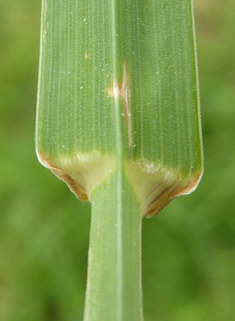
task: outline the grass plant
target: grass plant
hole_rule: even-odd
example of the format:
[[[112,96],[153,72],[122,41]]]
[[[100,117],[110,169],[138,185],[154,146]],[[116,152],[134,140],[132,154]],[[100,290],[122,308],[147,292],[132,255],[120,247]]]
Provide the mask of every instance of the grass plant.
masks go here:
[[[42,0],[41,40],[36,139],[38,157],[41,163],[66,182],[80,200],[92,202],[92,212],[87,285],[84,321],[143,321],[141,273],[141,230],[142,216],[150,217],[155,215],[176,197],[192,192],[197,186],[202,174],[202,157],[197,68],[192,2],[188,0],[152,1],[143,2],[139,0],[131,1],[119,0],[90,1],[62,0],[52,1]]]

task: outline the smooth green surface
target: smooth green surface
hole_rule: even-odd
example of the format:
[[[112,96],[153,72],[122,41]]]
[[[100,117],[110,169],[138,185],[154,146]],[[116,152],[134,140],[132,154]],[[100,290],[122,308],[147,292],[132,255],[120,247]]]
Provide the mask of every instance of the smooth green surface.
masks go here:
[[[1,0],[0,5],[0,145],[0,272],[0,319],[6,321],[26,321],[30,320],[43,321],[82,321],[86,278],[90,209],[89,205],[78,202],[65,185],[39,164],[35,155],[34,142],[35,106],[38,68],[40,1],[30,0]],[[195,0],[197,35],[205,158],[205,172],[200,186],[192,195],[175,200],[155,218],[143,221],[143,276],[145,321],[155,321],[159,319],[166,321],[206,320],[211,321],[235,321],[234,297],[235,279],[235,218],[234,214],[235,202],[235,161],[234,139],[235,117],[234,113],[235,91],[234,72],[235,68],[234,47],[235,32],[234,19],[235,4],[233,0],[204,1]]]
[[[38,147],[40,151],[46,150],[50,155],[58,154],[58,150],[64,154],[78,151],[83,152],[91,151],[95,148],[104,152],[114,151],[114,132],[113,123],[114,111],[111,107],[112,101],[107,96],[106,90],[110,87],[112,80],[112,33],[107,31],[112,30],[112,21],[110,1],[95,2],[79,1],[49,1],[43,0],[42,4],[41,49],[41,62],[39,86],[38,133]]]
[[[141,235],[142,217],[140,213],[139,203],[131,185],[125,177],[121,177],[122,183],[122,197],[121,202],[117,197],[119,185],[117,184],[118,174],[116,171],[110,178],[105,181],[94,193],[92,197],[92,212],[90,238],[88,266],[88,279],[85,308],[84,321],[94,321],[98,320],[107,321],[112,320],[116,321],[123,320],[128,320],[139,321],[143,320],[142,301],[141,248]]]
[[[140,159],[145,158],[166,167],[176,169],[193,176],[198,176],[202,168],[199,120],[196,66],[194,47],[194,33],[191,0],[149,1],[144,3],[140,0],[130,1],[107,0],[103,1],[67,1],[57,0],[52,1],[42,0],[41,50],[39,80],[37,135],[37,150],[51,160],[68,154],[85,153],[94,150],[109,154],[115,154],[118,148],[117,131],[121,131],[121,144],[124,159]],[[124,99],[122,89],[123,85],[128,97]]]

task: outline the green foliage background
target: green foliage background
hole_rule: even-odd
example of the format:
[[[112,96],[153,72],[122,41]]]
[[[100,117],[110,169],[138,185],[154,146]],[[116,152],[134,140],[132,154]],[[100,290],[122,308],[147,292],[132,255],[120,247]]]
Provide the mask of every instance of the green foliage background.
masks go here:
[[[35,152],[34,135],[39,47],[40,13],[40,0],[0,0],[0,217],[0,321],[82,321],[85,289],[90,217],[90,206],[79,202],[64,184],[38,163]],[[235,152],[234,144],[235,134],[235,29],[234,19],[235,2],[231,0],[195,0],[195,8],[198,50],[205,160],[205,172],[199,188],[192,195],[175,200],[156,217],[143,222],[143,277],[145,321],[202,321],[233,321],[235,317]]]

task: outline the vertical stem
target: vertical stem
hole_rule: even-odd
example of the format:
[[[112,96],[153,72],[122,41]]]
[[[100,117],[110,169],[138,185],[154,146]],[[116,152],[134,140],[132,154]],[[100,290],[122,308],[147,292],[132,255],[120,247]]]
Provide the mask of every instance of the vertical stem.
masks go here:
[[[119,187],[117,183],[118,177],[118,170],[96,190],[92,196],[92,213],[89,254],[88,263],[88,275],[85,308],[84,321],[142,321],[142,296],[141,273],[141,231],[142,219],[140,214],[138,201],[131,187],[122,174],[122,211],[121,213],[122,219],[118,218],[117,193]]]

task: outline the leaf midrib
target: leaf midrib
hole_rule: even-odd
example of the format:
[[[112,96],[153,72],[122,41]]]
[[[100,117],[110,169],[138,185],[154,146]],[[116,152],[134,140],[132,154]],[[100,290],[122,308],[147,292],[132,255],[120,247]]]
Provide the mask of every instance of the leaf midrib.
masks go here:
[[[117,321],[121,321],[123,314],[123,300],[122,296],[123,290],[123,218],[122,220],[123,210],[122,188],[123,186],[123,161],[122,163],[123,155],[122,137],[121,133],[120,104],[118,96],[118,90],[117,67],[118,69],[117,60],[117,53],[116,30],[116,0],[112,0],[112,43],[113,51],[112,49],[113,59],[113,80],[114,100],[114,104],[115,112],[114,110],[115,122],[115,132],[116,154],[116,159],[117,169],[116,173],[117,181],[116,199],[117,205],[116,211],[117,231],[117,245],[116,249],[117,253],[116,262],[117,276],[116,283],[117,317]]]

